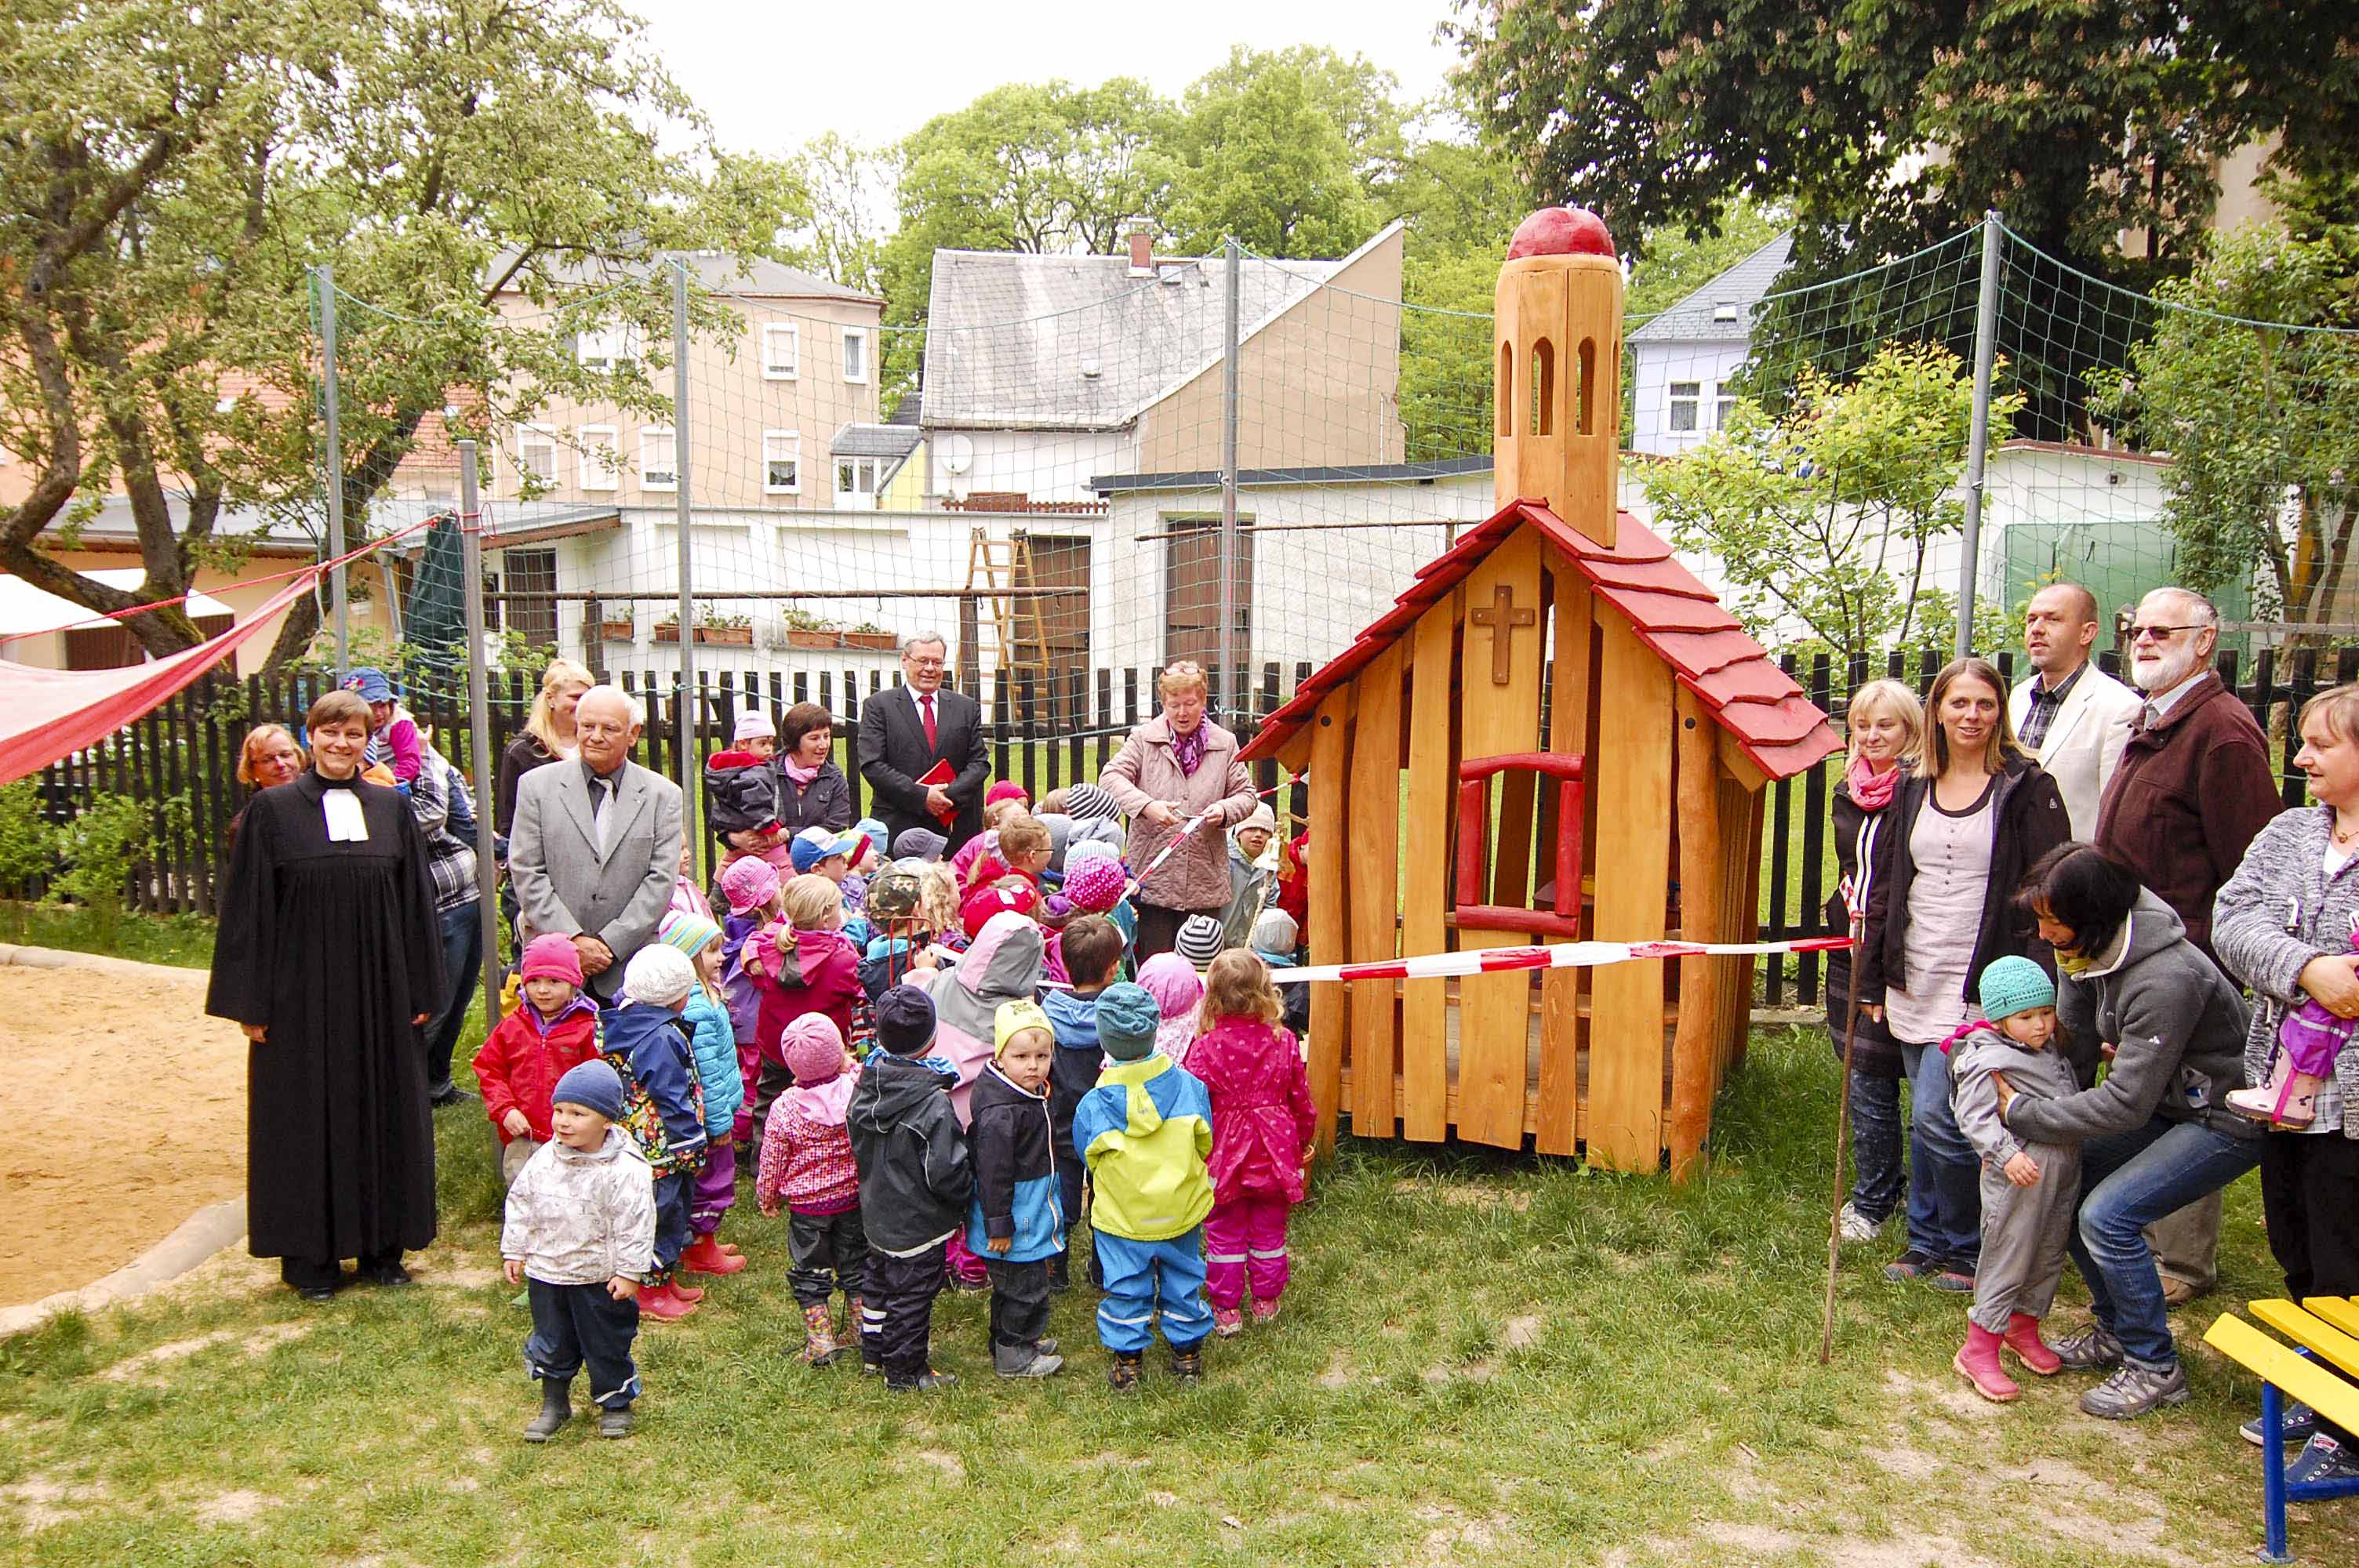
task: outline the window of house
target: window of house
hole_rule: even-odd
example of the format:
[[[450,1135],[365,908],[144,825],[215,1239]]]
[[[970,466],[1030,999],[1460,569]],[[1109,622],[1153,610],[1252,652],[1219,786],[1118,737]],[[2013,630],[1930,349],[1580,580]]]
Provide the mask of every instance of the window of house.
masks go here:
[[[868,360],[869,336],[867,329],[846,327],[842,334],[843,378],[846,383],[865,383],[869,378]]]
[[[1702,384],[1695,381],[1669,383],[1668,429],[1673,432],[1696,432],[1699,428]]]
[[[585,492],[613,492],[618,488],[616,448],[618,438],[617,427],[610,425],[585,425],[578,428],[580,486]]]
[[[639,447],[640,486],[644,491],[677,492],[678,477],[675,432],[671,427],[646,428],[641,432]]]
[[[1584,758],[1571,753],[1539,752],[1464,760],[1460,766],[1458,841],[1451,914],[1459,930],[1529,932],[1581,940],[1585,797]],[[1539,862],[1517,874],[1499,865],[1495,837],[1494,785],[1519,775],[1528,777],[1537,792],[1555,789],[1554,843],[1538,845]],[[1553,894],[1548,908],[1533,907],[1528,901],[1535,888],[1545,888]]]
[[[1733,324],[1739,320],[1739,308],[1735,302],[1723,300],[1715,303],[1712,315],[1713,322],[1723,324]]]
[[[763,436],[763,487],[765,494],[799,494],[799,436],[798,431],[766,430]]]
[[[848,510],[874,510],[878,465],[874,458],[847,459],[836,460],[835,498],[838,508]]]
[[[765,323],[761,329],[762,374],[765,380],[793,380],[799,376],[799,325],[793,323]]]
[[[499,618],[489,622],[518,635],[528,649],[553,646],[559,641],[556,600],[557,557],[555,549],[511,549],[502,552],[502,579],[506,591]]]
[[[548,489],[555,484],[557,477],[557,445],[554,432],[546,427],[520,426],[516,433],[518,470],[527,490],[537,492]]]
[[[1736,400],[1735,392],[1729,384],[1722,383],[1715,385],[1712,428],[1718,431],[1726,428],[1734,411]]]
[[[583,368],[603,373],[616,373],[629,369],[637,360],[637,332],[635,327],[620,323],[584,330],[576,336],[576,360]]]

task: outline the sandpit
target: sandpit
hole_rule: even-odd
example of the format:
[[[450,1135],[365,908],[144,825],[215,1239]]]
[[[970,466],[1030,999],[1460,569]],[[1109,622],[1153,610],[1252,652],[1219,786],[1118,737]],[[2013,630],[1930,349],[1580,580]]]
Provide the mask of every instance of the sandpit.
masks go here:
[[[247,1046],[238,1026],[203,1015],[205,972],[25,950],[28,962],[0,964],[0,1106],[9,1130],[0,1158],[0,1306],[26,1303],[93,1282],[141,1256],[201,1208],[244,1195]]]

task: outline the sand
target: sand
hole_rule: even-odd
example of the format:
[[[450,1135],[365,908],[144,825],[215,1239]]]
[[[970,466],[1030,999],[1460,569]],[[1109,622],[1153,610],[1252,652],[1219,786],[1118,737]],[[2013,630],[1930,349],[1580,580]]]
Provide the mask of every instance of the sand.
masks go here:
[[[205,972],[112,963],[102,968],[0,966],[0,1306],[21,1303],[92,1282],[138,1258],[201,1207],[244,1194],[247,1044],[236,1025],[202,1015]]]

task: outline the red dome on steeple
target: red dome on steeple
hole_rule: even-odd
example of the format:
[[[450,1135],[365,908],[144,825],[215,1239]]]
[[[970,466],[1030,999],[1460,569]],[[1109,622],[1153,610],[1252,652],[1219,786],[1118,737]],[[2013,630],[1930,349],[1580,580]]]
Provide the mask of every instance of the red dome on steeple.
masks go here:
[[[1608,229],[1601,217],[1587,209],[1558,207],[1542,208],[1529,214],[1517,227],[1506,254],[1509,261],[1530,255],[1581,254],[1614,257],[1617,254]]]

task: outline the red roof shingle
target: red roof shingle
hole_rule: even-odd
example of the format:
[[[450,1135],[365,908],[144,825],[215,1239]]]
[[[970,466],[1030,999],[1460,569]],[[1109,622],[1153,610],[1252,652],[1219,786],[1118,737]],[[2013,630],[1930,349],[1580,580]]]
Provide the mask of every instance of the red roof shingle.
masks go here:
[[[1668,545],[1625,512],[1619,518],[1616,545],[1609,548],[1575,532],[1542,503],[1520,500],[1511,503],[1422,568],[1393,609],[1367,628],[1345,652],[1303,683],[1288,703],[1271,715],[1241,754],[1247,761],[1271,756],[1295,729],[1309,719],[1325,696],[1353,677],[1520,525],[1534,526],[1575,563],[1598,597],[1624,616],[1640,640],[1672,667],[1680,684],[1696,696],[1755,765],[1771,779],[1793,777],[1841,749],[1841,741],[1824,715],[1719,603],[1713,592],[1673,556]]]

